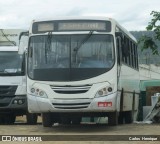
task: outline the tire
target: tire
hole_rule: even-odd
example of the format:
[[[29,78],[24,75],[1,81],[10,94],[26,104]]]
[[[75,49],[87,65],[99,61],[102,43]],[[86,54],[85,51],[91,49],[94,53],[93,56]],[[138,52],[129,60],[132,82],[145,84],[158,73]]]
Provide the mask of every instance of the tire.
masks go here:
[[[108,119],[108,125],[113,126],[119,125],[118,124],[118,112],[111,112],[110,114],[109,112]]]
[[[120,104],[120,110],[118,118],[118,124],[123,124],[124,122],[124,116],[123,107],[124,95],[123,96],[124,91],[122,87],[121,93]]]
[[[160,123],[160,117],[156,116],[153,118],[153,122],[156,123]]]
[[[77,125],[79,125],[81,121],[82,117],[75,117],[73,118],[72,119],[72,124]]]
[[[132,111],[126,111],[128,112],[124,112],[125,123],[128,124],[132,123],[133,122],[133,118]]]
[[[14,124],[15,120],[16,120],[16,116],[13,114],[7,114],[9,115],[4,115],[3,119],[3,123],[6,124]]]
[[[4,122],[3,123],[3,119],[4,118],[0,117],[0,124],[1,126]]]
[[[61,116],[61,123],[67,125],[71,124],[71,121],[70,117],[66,116]]]
[[[27,124],[34,125],[38,124],[37,123],[38,115],[33,113],[27,113],[26,116]]]
[[[52,122],[55,123],[60,123],[61,120],[59,115],[57,114],[53,114],[52,112]]]
[[[52,127],[53,123],[52,119],[52,115],[49,113],[42,113],[42,123],[43,127]]]
[[[123,119],[124,120],[123,112],[120,112],[118,118],[118,124],[123,124],[124,123]]]

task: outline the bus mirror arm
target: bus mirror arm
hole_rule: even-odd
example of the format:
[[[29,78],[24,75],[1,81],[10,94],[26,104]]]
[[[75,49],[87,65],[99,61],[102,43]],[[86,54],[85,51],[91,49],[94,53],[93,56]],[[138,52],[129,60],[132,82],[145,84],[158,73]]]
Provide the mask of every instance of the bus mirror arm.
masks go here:
[[[22,36],[29,36],[29,31],[24,31],[20,33],[19,37],[19,41],[20,41]]]

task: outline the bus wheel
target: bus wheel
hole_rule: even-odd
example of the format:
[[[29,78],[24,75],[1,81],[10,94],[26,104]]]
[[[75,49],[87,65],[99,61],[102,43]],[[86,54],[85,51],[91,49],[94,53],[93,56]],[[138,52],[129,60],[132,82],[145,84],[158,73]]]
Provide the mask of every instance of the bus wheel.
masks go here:
[[[26,115],[27,124],[33,125],[37,124],[37,120],[38,116],[37,114],[29,113],[29,111]]]
[[[70,117],[68,117],[62,116],[61,119],[61,123],[63,124],[67,124],[65,125],[71,124],[71,120]]]
[[[51,127],[53,124],[52,117],[51,113],[42,113],[42,123],[43,127]]]
[[[13,114],[7,114],[9,115],[5,115],[4,118],[4,124],[14,124],[15,120],[16,120],[16,116]]]
[[[0,116],[0,125],[3,124],[4,124],[4,120],[3,116]]]
[[[159,116],[155,116],[153,119],[153,122],[158,123],[160,122],[160,117]]]
[[[81,121],[82,117],[73,117],[72,120],[72,124],[79,125]]]
[[[120,112],[118,118],[118,124],[123,124],[124,116],[123,117],[123,112]]]
[[[132,123],[133,121],[132,111],[126,111],[128,112],[124,112],[125,123],[128,124]]]
[[[111,112],[110,114],[109,112],[108,119],[108,125],[114,126],[118,124],[118,112]]]

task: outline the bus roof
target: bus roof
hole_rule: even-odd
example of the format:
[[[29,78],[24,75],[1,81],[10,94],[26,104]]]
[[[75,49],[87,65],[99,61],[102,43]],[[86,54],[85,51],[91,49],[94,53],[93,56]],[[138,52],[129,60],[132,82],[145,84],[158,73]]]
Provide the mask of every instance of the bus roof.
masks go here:
[[[41,19],[33,20],[33,22],[45,21],[56,20],[107,20],[111,21],[112,19],[111,18],[98,16],[99,17],[91,16],[82,16],[74,17],[70,16],[67,16],[63,17],[54,17],[50,19]]]
[[[0,46],[0,51],[18,51],[18,46]]]

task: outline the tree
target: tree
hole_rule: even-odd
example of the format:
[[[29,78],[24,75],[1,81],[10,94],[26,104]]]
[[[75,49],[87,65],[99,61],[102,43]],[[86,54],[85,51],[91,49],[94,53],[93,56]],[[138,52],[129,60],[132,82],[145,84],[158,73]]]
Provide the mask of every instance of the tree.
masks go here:
[[[143,42],[142,51],[149,48],[151,49],[153,54],[156,55],[158,55],[159,54],[158,47],[155,42],[155,41],[159,40],[157,41],[160,41],[160,12],[154,11],[152,11],[151,14],[153,17],[150,22],[149,22],[147,27],[146,28],[147,31],[153,31],[154,33],[154,40],[152,37],[146,36],[142,36],[139,41],[140,42],[138,43]]]

